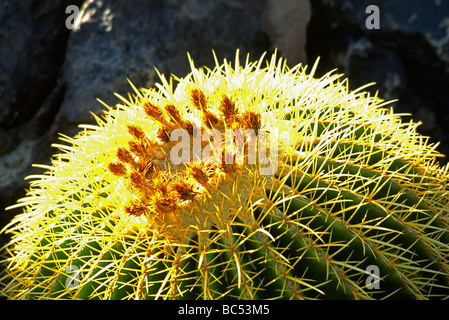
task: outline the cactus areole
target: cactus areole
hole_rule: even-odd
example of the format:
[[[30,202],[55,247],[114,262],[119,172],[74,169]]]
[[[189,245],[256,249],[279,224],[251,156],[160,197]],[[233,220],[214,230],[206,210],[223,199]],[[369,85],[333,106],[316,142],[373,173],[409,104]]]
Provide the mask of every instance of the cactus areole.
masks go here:
[[[115,107],[106,106],[105,115],[96,117],[97,125],[84,125],[76,138],[62,137],[64,144],[56,145],[60,150],[42,175],[32,176],[28,195],[17,203],[25,209],[3,231],[11,234],[11,240],[2,250],[1,293],[9,299],[277,299],[449,299],[449,209],[448,166],[438,165],[436,146],[416,132],[416,122],[404,123],[383,100],[360,89],[350,92],[347,81],[332,72],[319,78],[313,77],[317,63],[310,70],[300,65],[290,68],[276,55],[240,65],[237,51],[235,62],[217,62],[214,69],[196,68],[190,56],[191,72],[183,78],[160,76],[160,83],[149,89],[133,88],[134,93]]]

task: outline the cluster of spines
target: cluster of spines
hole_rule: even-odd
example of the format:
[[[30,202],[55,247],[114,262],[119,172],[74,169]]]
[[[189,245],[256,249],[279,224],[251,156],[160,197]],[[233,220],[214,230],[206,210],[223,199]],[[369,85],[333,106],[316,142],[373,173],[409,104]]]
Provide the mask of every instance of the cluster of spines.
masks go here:
[[[239,164],[234,163],[236,155],[223,146],[222,150],[212,150],[212,152],[221,152],[221,162],[207,161],[207,159],[194,159],[190,157],[188,162],[175,168],[171,166],[169,157],[170,149],[174,143],[170,140],[171,132],[176,129],[185,130],[189,135],[191,143],[193,140],[194,130],[204,131],[210,129],[219,129],[224,140],[225,136],[224,129],[229,128],[233,129],[240,128],[244,130],[251,129],[257,132],[261,127],[261,117],[259,113],[250,111],[240,113],[234,102],[225,94],[216,109],[211,107],[207,97],[200,89],[193,89],[190,93],[190,100],[193,106],[202,113],[201,125],[197,127],[192,121],[186,119],[174,104],[168,104],[163,107],[158,106],[147,99],[141,99],[137,104],[141,106],[147,117],[158,125],[156,140],[151,140],[143,128],[133,124],[127,124],[127,130],[131,138],[127,147],[119,147],[116,153],[116,159],[108,164],[109,171],[115,175],[128,180],[130,186],[138,196],[138,200],[132,202],[125,207],[125,212],[137,216],[146,215],[161,226],[165,226],[167,213],[174,213],[179,209],[185,207],[206,194],[209,187],[216,188],[221,178],[225,180],[241,169]],[[209,142],[201,141],[201,148]],[[230,164],[224,161],[231,158]]]
[[[449,233],[444,221],[444,204],[435,202],[442,186],[434,185],[434,178],[423,170],[424,162],[414,163],[407,159],[408,153],[396,154],[395,149],[401,147],[402,140],[392,137],[394,125],[389,133],[381,133],[369,124],[347,120],[343,121],[333,121],[317,120],[301,129],[315,136],[307,155],[301,152],[287,161],[279,175],[297,196],[285,206],[291,212],[296,209],[300,212],[302,222],[320,234],[319,242],[329,257],[327,261],[329,274],[346,269],[338,278],[341,283],[352,284],[347,288],[358,294],[364,291],[374,297],[397,297],[418,298],[447,297],[449,289],[448,269]],[[371,265],[379,267],[382,278],[379,286],[382,291],[370,290],[360,285],[369,276],[361,272]],[[338,118],[338,113],[346,111],[336,108],[334,118]],[[381,145],[388,140],[388,146]],[[313,158],[306,158],[313,152]],[[349,280],[348,276],[359,281]]]

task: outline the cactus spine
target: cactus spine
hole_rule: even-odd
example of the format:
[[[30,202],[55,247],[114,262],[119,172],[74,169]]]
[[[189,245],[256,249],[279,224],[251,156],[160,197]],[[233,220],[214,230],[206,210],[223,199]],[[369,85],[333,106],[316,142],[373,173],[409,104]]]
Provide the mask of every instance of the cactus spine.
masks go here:
[[[33,176],[28,195],[16,205],[26,209],[4,230],[13,234],[12,241],[3,248],[2,294],[11,299],[274,299],[376,299],[393,298],[424,299],[449,297],[448,166],[440,167],[435,160],[440,155],[426,138],[416,133],[416,123],[402,123],[400,117],[385,107],[388,103],[362,90],[349,91],[346,80],[340,81],[341,75],[330,73],[318,79],[313,77],[316,63],[308,74],[301,65],[289,69],[283,60],[273,56],[265,67],[262,60],[239,65],[238,53],[233,67],[226,61],[212,69],[196,68],[189,57],[193,71],[184,78],[162,78],[156,88],[134,90],[134,94],[115,107],[109,107],[96,126],[85,125],[76,138],[62,137],[66,144],[57,145],[61,150],[43,175]]]

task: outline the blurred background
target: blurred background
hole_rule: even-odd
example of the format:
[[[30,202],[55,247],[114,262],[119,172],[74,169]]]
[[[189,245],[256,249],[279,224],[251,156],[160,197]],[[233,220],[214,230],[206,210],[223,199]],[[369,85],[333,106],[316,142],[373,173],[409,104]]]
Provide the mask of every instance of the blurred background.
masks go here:
[[[251,59],[258,59],[263,52],[273,53],[277,48],[278,54],[286,58],[289,65],[312,64],[320,57],[317,77],[335,69],[349,78],[350,88],[354,89],[367,83],[376,82],[368,90],[387,100],[398,99],[392,106],[397,113],[409,113],[405,120],[422,121],[418,131],[435,142],[440,141],[439,151],[449,156],[449,1],[445,0],[153,0],[99,0],[77,1],[33,0],[0,0],[0,229],[19,211],[3,209],[22,197],[29,182],[23,179],[30,174],[42,173],[41,169],[30,167],[34,163],[49,164],[51,155],[58,151],[50,145],[57,142],[59,134],[72,135],[78,131],[78,124],[95,123],[91,112],[101,115],[103,107],[97,98],[110,105],[118,103],[114,91],[126,97],[132,89],[126,79],[130,79],[138,88],[152,86],[158,80],[155,68],[166,75],[186,76],[190,69],[187,57],[188,51],[198,66],[214,67],[212,48],[221,62],[224,58],[233,61],[236,49],[240,48],[242,61],[248,52]],[[366,11],[369,5],[376,5],[378,12]],[[0,247],[8,237],[0,234]],[[79,9],[79,17],[75,17],[73,8]],[[443,165],[449,159],[443,156],[440,161]]]

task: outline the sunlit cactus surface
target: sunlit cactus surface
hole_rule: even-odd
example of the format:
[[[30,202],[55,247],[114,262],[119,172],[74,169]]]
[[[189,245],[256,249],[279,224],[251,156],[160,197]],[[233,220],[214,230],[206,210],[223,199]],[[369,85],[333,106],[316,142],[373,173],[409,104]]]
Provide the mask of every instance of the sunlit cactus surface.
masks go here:
[[[2,250],[1,294],[10,299],[378,299],[394,298],[415,299],[449,299],[449,209],[448,166],[438,165],[436,147],[416,131],[417,123],[404,123],[383,100],[360,89],[351,92],[341,75],[330,73],[318,78],[313,76],[317,63],[309,69],[300,65],[290,68],[275,55],[251,63],[250,57],[241,65],[237,53],[235,62],[217,62],[215,69],[197,68],[189,57],[191,72],[183,78],[160,76],[159,84],[149,89],[138,89],[131,85],[133,93],[126,98],[118,96],[120,103],[115,107],[106,106],[105,114],[96,117],[97,125],[85,125],[75,138],[63,136],[51,166],[42,166],[44,174],[32,176],[28,193],[16,206],[24,210],[3,231],[11,234],[11,240]]]

